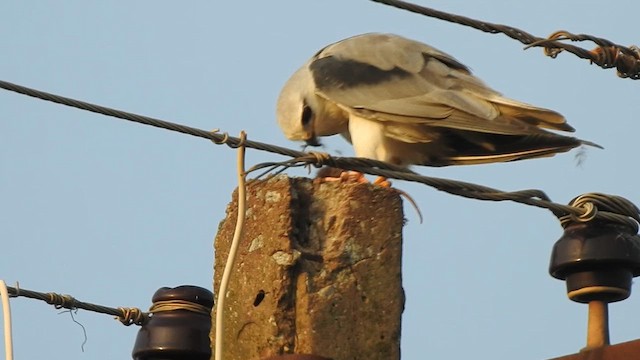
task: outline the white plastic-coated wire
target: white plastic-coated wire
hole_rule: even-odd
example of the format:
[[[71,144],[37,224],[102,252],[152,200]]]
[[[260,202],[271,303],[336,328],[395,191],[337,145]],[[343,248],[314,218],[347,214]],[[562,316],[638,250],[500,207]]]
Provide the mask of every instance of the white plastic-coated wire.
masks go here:
[[[245,135],[244,130],[241,134],[241,140],[238,149],[237,163],[238,181],[238,198],[237,219],[233,237],[229,250],[229,253],[226,261],[217,296],[216,305],[216,318],[215,345],[214,350],[215,356],[215,360],[222,360],[224,351],[224,325],[223,318],[225,306],[226,295],[232,269],[234,265],[236,256],[240,241],[243,237],[246,206],[246,176],[244,164],[245,152],[245,148],[244,143]]]
[[[6,284],[4,280],[0,280],[0,296],[2,299],[3,316],[4,324],[4,330],[5,352],[5,360],[13,360],[13,354],[12,331],[11,316],[9,300],[9,295],[8,290]]]

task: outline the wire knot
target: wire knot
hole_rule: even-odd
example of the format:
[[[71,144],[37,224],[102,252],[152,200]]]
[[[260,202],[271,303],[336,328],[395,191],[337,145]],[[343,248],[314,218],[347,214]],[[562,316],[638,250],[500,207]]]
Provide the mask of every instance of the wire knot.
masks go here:
[[[561,30],[553,33],[548,38],[533,42],[526,47],[527,48],[534,46],[544,46],[544,54],[555,59],[564,49],[554,42],[563,40],[578,41],[591,41],[599,45],[595,49],[588,51],[584,51],[585,57],[589,59],[591,63],[606,69],[609,68],[616,68],[618,76],[622,78],[630,78],[636,80],[640,79],[640,49],[636,46],[624,47],[613,43],[607,40],[584,34],[573,34],[567,31]]]
[[[10,292],[9,297],[12,298],[21,296],[20,288],[19,284],[20,283],[16,281],[15,287],[13,292]]]
[[[69,295],[64,295],[56,293],[51,292],[46,294],[47,298],[45,301],[49,304],[53,305],[57,309],[65,308],[68,309],[75,309],[77,301],[76,299]]]
[[[331,155],[327,153],[323,152],[317,152],[311,151],[308,152],[309,158],[307,162],[312,165],[318,168],[325,166],[325,165],[334,167],[335,163]]]
[[[230,137],[229,136],[227,132],[222,133],[221,135],[220,130],[221,129],[215,128],[210,131],[211,134],[218,136],[222,136],[222,139],[218,140],[214,139],[211,139],[212,142],[217,145],[227,144]]]
[[[227,133],[224,134],[225,138],[223,139],[230,148],[236,149],[242,147],[246,146],[247,139],[246,141],[247,135],[246,133],[243,129],[240,133],[240,137],[237,139],[232,139],[235,141],[232,141],[226,142],[229,138]]]
[[[568,204],[576,211],[559,217],[561,224],[564,228],[577,223],[585,223],[596,220],[624,226],[634,233],[638,233],[640,220],[640,209],[628,200],[622,197],[613,195],[598,193],[586,193],[575,198]]]
[[[617,70],[617,75],[622,78],[630,78],[636,80],[640,79],[640,48],[633,46],[629,47],[631,53],[622,51],[618,47],[612,46],[607,47],[598,47],[589,52],[597,59],[591,61],[606,68],[611,68],[615,67]]]
[[[598,208],[591,202],[585,197],[579,197],[578,200],[570,204],[572,206],[581,209],[585,212],[581,214],[570,214],[570,220],[574,222],[582,222],[586,223],[592,220],[597,216],[598,212]]]
[[[129,326],[134,324],[139,326],[144,324],[148,318],[148,315],[143,312],[138,308],[118,307],[118,309],[122,314],[114,318],[116,319],[126,326]]]

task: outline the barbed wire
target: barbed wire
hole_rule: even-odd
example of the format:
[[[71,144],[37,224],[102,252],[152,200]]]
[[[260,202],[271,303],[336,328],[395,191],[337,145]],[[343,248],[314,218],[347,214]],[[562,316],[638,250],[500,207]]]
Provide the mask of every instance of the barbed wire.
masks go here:
[[[134,122],[208,139],[219,145],[223,144],[236,149],[242,142],[246,147],[292,157],[292,159],[281,162],[269,162],[256,165],[250,171],[265,169],[270,171],[292,167],[309,166],[321,167],[325,165],[341,169],[355,171],[388,178],[420,183],[451,194],[479,200],[496,201],[509,201],[549,209],[558,219],[566,216],[577,221],[591,215],[590,209],[583,206],[571,206],[554,203],[542,190],[524,190],[509,192],[471,183],[421,175],[406,168],[375,160],[349,157],[335,157],[325,153],[313,152],[304,152],[255,141],[245,140],[230,136],[217,130],[207,131],[167,121],[131,113],[57,95],[0,80],[0,88],[59,104]],[[630,210],[623,214],[618,214],[601,211],[594,215],[599,218],[607,217],[627,226],[637,229],[640,216],[637,211]],[[634,209],[636,206],[627,206],[626,209]]]
[[[547,38],[538,37],[515,27],[487,22],[445,12],[399,0],[369,0],[371,1],[446,21],[474,28],[485,32],[494,34],[501,33],[526,45],[525,49],[532,47],[545,47],[545,55],[555,58],[561,51],[565,50],[581,58],[586,59],[604,69],[616,68],[619,77],[636,80],[640,79],[640,49],[636,46],[627,47],[617,44],[605,39],[585,34],[573,34],[563,30],[555,32]],[[599,46],[592,50],[587,50],[580,47],[562,42],[563,40],[578,41],[590,41]]]
[[[57,309],[64,308],[70,310],[82,309],[93,312],[105,314],[113,316],[123,324],[127,326],[132,325],[142,325],[148,319],[149,315],[137,308],[124,307],[114,308],[96,304],[80,301],[71,296],[52,292],[45,293],[19,288],[21,287],[6,287],[11,297],[25,297],[40,300],[52,305]]]

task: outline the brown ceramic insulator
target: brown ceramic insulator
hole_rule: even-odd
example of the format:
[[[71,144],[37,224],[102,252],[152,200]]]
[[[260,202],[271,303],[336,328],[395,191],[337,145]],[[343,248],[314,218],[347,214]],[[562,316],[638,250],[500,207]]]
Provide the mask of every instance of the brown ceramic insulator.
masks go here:
[[[194,286],[181,286],[174,288],[163,287],[156,292],[152,299],[153,303],[172,301],[180,301],[200,305],[206,311],[200,312],[177,308],[153,313],[148,322],[143,325],[138,333],[133,351],[133,359],[138,360],[209,360],[211,356],[211,349],[209,335],[211,327],[210,311],[213,305],[213,295],[209,290]]]
[[[640,274],[640,238],[637,234],[633,234],[628,227],[600,221],[585,223],[579,223],[568,226],[563,235],[554,245],[551,257],[549,271],[552,276],[566,281],[568,295],[571,300],[582,303],[588,303],[594,301],[614,302],[626,299],[630,295],[632,278]]]

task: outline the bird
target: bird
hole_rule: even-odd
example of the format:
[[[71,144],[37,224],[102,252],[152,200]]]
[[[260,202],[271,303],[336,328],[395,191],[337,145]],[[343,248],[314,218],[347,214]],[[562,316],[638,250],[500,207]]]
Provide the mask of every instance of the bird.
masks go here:
[[[488,86],[471,72],[469,68],[453,57],[426,44],[397,35],[380,33],[367,33],[348,38],[326,46],[316,53],[286,81],[279,95],[276,106],[276,118],[281,129],[288,140],[303,141],[312,146],[322,145],[318,138],[340,134],[352,144],[356,156],[385,162],[402,167],[417,165],[438,167],[442,166],[496,163],[551,156],[584,145],[601,147],[592,142],[557,133],[553,131],[575,131],[558,112],[508,98]]]

